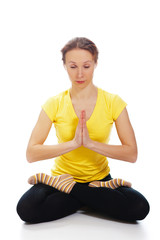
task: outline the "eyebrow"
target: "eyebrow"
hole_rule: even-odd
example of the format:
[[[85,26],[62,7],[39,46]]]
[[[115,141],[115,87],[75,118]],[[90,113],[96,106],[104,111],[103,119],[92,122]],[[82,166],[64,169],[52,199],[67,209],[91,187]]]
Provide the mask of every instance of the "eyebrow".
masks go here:
[[[83,63],[91,62],[93,61],[88,60]],[[75,63],[77,62],[71,61],[68,62],[71,63]]]

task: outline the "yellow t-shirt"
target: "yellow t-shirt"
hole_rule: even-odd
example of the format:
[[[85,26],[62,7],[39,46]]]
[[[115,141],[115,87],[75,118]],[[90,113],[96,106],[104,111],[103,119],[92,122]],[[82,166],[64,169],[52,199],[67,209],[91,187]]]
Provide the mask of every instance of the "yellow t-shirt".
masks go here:
[[[83,183],[102,179],[109,174],[110,170],[108,163],[107,157],[98,153],[82,146],[69,152],[61,155],[55,158],[54,165],[51,170],[51,174],[54,176],[63,174],[67,173],[73,176],[75,181]],[[111,130],[114,122],[118,117],[127,104],[121,99],[118,95],[109,93],[101,88],[98,88],[98,92],[97,101],[93,112],[90,118],[86,123],[90,138],[95,141],[101,142],[107,144],[109,141]],[[50,119],[53,123],[56,131],[56,135],[58,139],[58,143],[66,142],[71,140],[74,138],[79,119],[78,118],[74,110],[71,99],[69,89],[48,99],[42,106],[42,108],[46,113]]]

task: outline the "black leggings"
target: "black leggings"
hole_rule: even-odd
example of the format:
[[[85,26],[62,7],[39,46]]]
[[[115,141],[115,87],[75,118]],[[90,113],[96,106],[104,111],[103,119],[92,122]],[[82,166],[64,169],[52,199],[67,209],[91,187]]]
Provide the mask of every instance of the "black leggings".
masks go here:
[[[89,187],[88,184],[90,183],[76,183],[72,190],[69,194],[62,192],[54,188],[44,184],[40,183],[35,185],[24,194],[19,201],[17,205],[17,212],[22,220],[26,222],[33,223],[37,223],[51,221],[67,216],[74,213],[84,207],[88,207],[95,210],[100,213],[104,214],[109,217],[122,220],[128,221],[132,221],[141,220],[145,218],[149,212],[150,207],[148,202],[143,195],[132,188],[120,187],[114,190],[104,187]],[[110,173],[108,176],[100,181],[106,181],[112,179]]]

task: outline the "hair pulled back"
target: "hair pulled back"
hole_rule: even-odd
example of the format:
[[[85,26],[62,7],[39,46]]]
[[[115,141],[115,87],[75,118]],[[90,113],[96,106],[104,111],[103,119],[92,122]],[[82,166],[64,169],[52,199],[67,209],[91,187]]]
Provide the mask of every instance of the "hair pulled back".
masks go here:
[[[96,46],[92,41],[87,38],[81,37],[77,37],[72,39],[61,49],[62,55],[62,60],[65,65],[65,56],[68,51],[75,49],[83,49],[88,51],[93,55],[95,63],[97,63],[98,58],[98,54],[99,54],[98,50]]]

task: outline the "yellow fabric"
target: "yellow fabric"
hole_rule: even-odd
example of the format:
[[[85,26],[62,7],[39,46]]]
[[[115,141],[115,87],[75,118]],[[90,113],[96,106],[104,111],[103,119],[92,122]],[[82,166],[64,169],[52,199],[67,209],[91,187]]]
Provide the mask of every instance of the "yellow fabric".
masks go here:
[[[110,170],[108,163],[107,157],[82,146],[78,148],[55,158],[54,165],[51,170],[51,174],[54,176],[63,174],[67,173],[72,175],[75,181],[83,183],[101,179],[109,174]],[[118,95],[109,93],[101,88],[98,88],[98,92],[97,101],[93,112],[90,118],[86,123],[88,129],[89,135],[92,140],[108,144],[109,141],[111,130],[114,122],[118,117],[127,104],[121,99]],[[77,125],[79,120],[74,110],[71,99],[69,89],[66,90],[48,99],[42,106],[42,108],[46,113],[53,123],[56,131],[56,135],[58,139],[58,143],[66,142],[71,140],[74,138]]]

